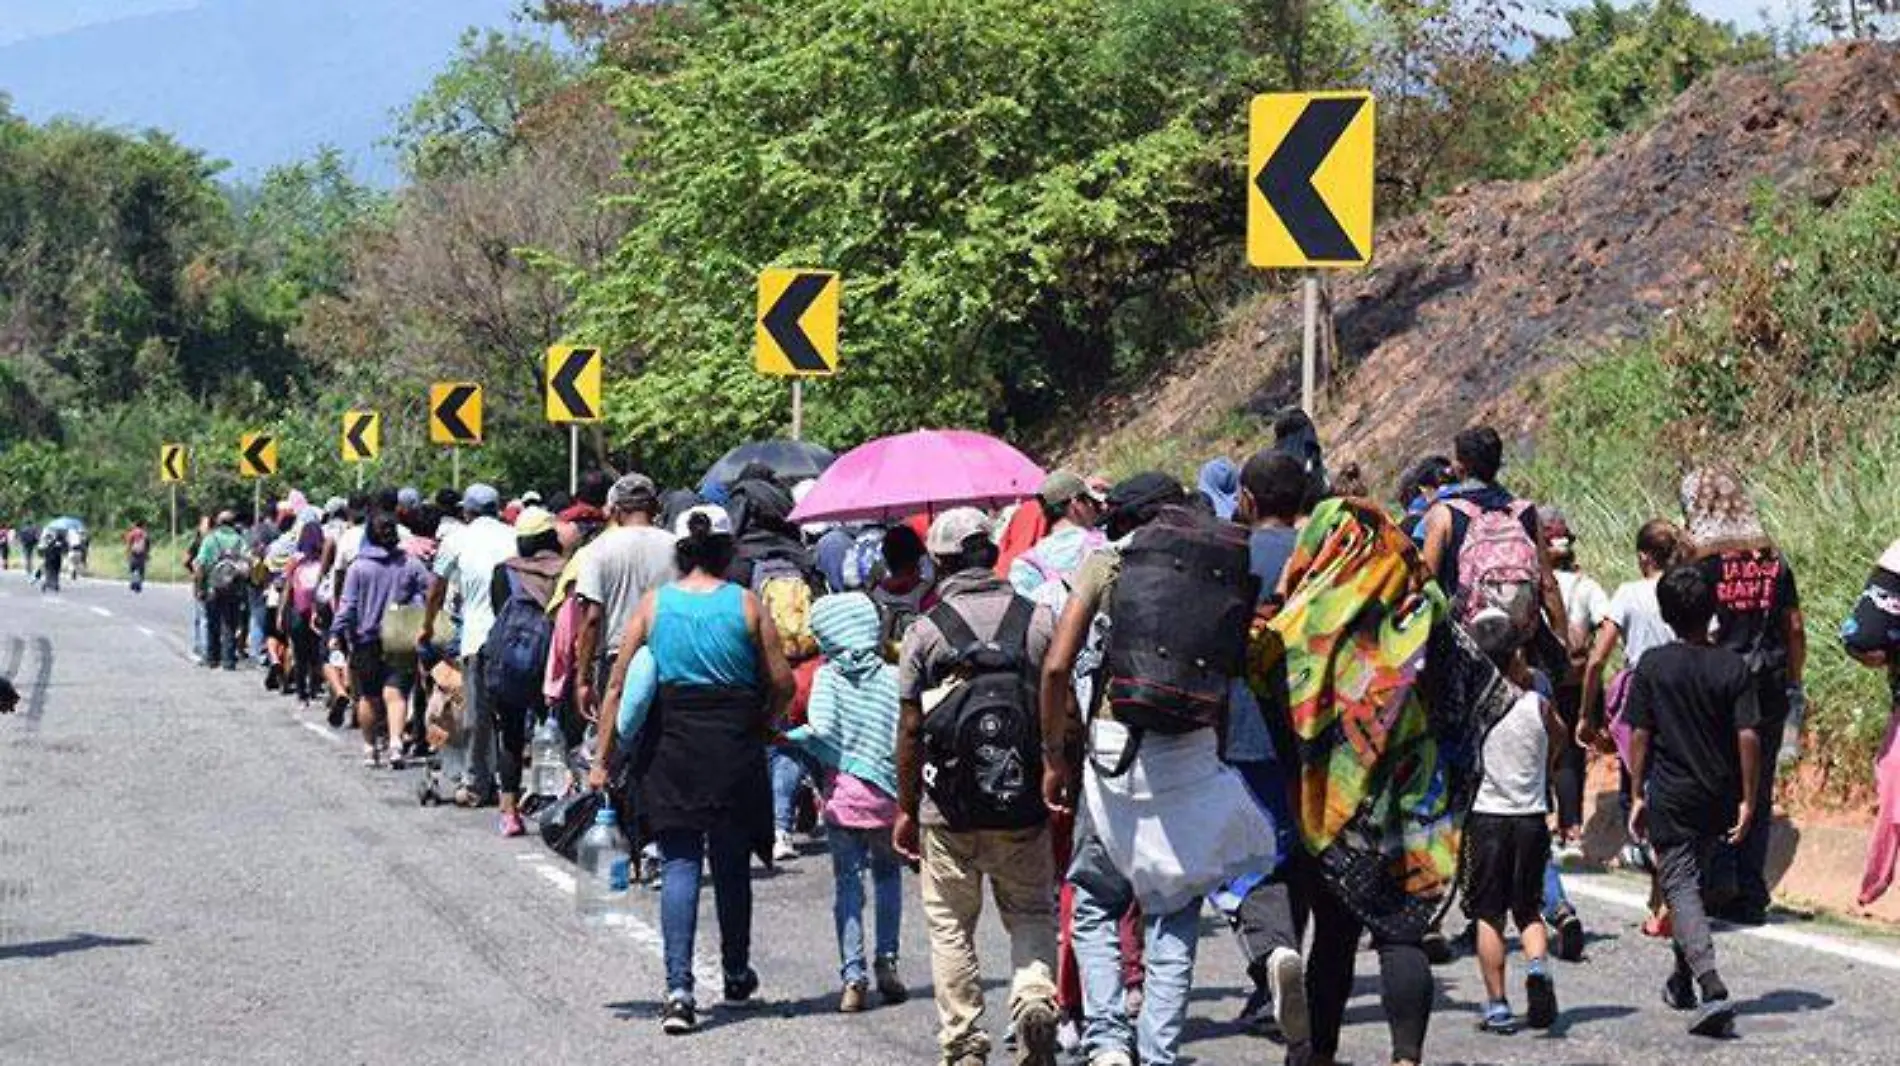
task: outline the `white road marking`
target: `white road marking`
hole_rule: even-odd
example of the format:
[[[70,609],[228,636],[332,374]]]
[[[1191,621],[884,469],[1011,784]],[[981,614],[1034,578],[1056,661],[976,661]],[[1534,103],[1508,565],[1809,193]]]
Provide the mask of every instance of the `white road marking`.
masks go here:
[[[157,635],[153,630],[148,627],[142,626],[137,626],[138,630],[144,635],[156,639]]]
[[[98,616],[109,618],[113,616],[112,612],[108,609],[98,606],[94,606],[89,609]]]
[[[1779,925],[1768,925],[1759,927],[1732,927],[1732,932],[1781,945],[1829,955],[1846,960],[1900,973],[1900,953]],[[1647,912],[1648,900],[1645,894],[1612,886],[1595,877],[1565,876],[1564,885],[1566,893],[1640,912]]]
[[[661,932],[637,914],[627,913],[616,927],[648,955],[663,962],[665,957],[665,943]],[[577,892],[578,875],[553,865],[541,855],[531,854],[518,856],[519,861],[531,864],[538,874],[570,898]],[[695,951],[694,977],[702,998],[709,996],[708,990],[723,989],[724,979],[721,967],[716,960],[700,951]],[[635,906],[639,905],[642,898],[651,898],[657,910],[658,896],[637,886],[633,888]]]
[[[343,740],[339,735],[333,732],[325,726],[312,721],[300,721],[298,725],[332,743],[339,743]]]

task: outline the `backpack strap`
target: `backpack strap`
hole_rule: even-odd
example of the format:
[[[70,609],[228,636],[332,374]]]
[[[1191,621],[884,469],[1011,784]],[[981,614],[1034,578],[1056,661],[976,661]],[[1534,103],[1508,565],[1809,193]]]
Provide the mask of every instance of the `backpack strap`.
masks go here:
[[[961,655],[981,642],[962,615],[953,605],[946,601],[937,605],[927,616],[956,654]]]
[[[999,625],[994,642],[1001,648],[1015,655],[1020,663],[1027,660],[1027,638],[1034,618],[1035,604],[1023,596],[1012,594],[1010,602]]]

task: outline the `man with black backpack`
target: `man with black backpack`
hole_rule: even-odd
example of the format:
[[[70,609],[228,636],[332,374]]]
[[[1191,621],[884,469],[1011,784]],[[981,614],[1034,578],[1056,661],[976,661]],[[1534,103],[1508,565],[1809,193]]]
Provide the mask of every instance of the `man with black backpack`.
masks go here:
[[[490,582],[491,604],[496,618],[483,651],[484,691],[491,707],[499,744],[499,833],[504,837],[522,836],[526,831],[518,806],[530,717],[538,722],[547,709],[543,689],[554,626],[547,609],[565,562],[552,514],[537,505],[522,509],[514,523],[518,555],[495,566]]]
[[[1251,573],[1247,530],[1191,508],[1184,487],[1166,475],[1147,472],[1116,486],[1107,500],[1110,546],[1090,556],[1078,573],[1042,670],[1040,702],[1045,764],[1043,795],[1050,809],[1077,812],[1076,847],[1067,877],[1074,890],[1074,944],[1081,970],[1086,1019],[1082,1045],[1093,1066],[1166,1065],[1177,1061],[1192,983],[1202,899],[1238,874],[1272,868],[1278,848],[1273,825],[1238,773],[1222,761],[1221,746],[1234,680],[1241,675],[1258,582]],[[1100,613],[1107,615],[1107,635],[1086,721],[1080,795],[1064,739],[1080,720],[1072,673]],[[1130,1021],[1125,997],[1118,923],[1137,904],[1145,924],[1145,993],[1138,1025]]]
[[[900,809],[892,835],[897,851],[921,865],[922,899],[930,936],[942,1062],[949,1066],[983,1066],[990,1051],[990,1037],[980,1024],[985,1007],[974,937],[986,878],[1012,943],[1011,1011],[1020,1065],[1054,1066],[1058,1018],[1052,972],[1056,953],[1055,875],[1045,810],[1038,791],[1042,762],[1035,689],[1053,625],[1050,613],[1018,595],[994,571],[998,556],[987,517],[972,508],[956,508],[936,517],[925,542],[940,575],[940,603],[909,627],[899,658],[900,715],[897,759]]]
[[[221,664],[225,670],[235,670],[241,631],[245,623],[250,571],[250,564],[244,537],[237,527],[237,513],[227,509],[218,514],[215,526],[203,539],[196,558],[197,597],[205,606],[207,621],[205,665],[214,669]]]

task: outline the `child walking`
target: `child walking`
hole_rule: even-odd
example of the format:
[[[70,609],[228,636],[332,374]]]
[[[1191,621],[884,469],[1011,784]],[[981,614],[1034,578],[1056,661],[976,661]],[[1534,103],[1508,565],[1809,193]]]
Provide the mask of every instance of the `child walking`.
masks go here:
[[[1696,1012],[1688,1030],[1696,1035],[1722,1038],[1733,1034],[1735,1010],[1720,974],[1701,891],[1702,877],[1718,844],[1740,842],[1751,822],[1756,803],[1761,755],[1757,685],[1741,655],[1712,644],[1708,631],[1716,610],[1716,592],[1702,570],[1682,566],[1667,573],[1657,585],[1658,605],[1677,642],[1650,650],[1635,670],[1625,713],[1631,729],[1630,768],[1635,787],[1630,813],[1631,838],[1649,841],[1655,850],[1660,888],[1673,916],[1674,968],[1662,995],[1673,1009]]]
[[[823,817],[835,874],[835,913],[843,986],[839,1011],[857,1014],[868,1006],[872,976],[883,1004],[903,1003],[909,994],[897,972],[902,902],[902,865],[892,846],[892,827],[897,816],[895,742],[899,710],[897,670],[883,659],[879,644],[880,618],[871,598],[856,592],[823,597],[812,606],[811,627],[825,661],[814,676],[806,724],[788,732],[786,739],[814,757],[825,769]],[[863,943],[864,875],[869,872],[874,902],[875,959],[867,973]]]
[[[1503,1036],[1516,1032],[1519,1025],[1506,996],[1506,919],[1515,923],[1526,959],[1526,1022],[1531,1029],[1549,1029],[1555,1022],[1559,1006],[1548,961],[1549,935],[1544,916],[1546,874],[1551,852],[1548,799],[1550,769],[1568,731],[1552,704],[1540,691],[1519,640],[1514,640],[1511,619],[1501,610],[1487,610],[1472,621],[1471,634],[1509,680],[1524,691],[1512,708],[1488,733],[1482,751],[1483,780],[1465,829],[1465,911],[1476,924],[1477,956],[1487,998],[1480,1029]]]

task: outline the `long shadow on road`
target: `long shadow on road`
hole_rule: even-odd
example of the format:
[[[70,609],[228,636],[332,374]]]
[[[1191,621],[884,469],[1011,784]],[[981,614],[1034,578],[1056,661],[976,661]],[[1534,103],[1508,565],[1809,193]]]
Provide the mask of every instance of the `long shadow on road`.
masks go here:
[[[59,939],[4,945],[0,945],[0,962],[16,959],[42,959],[98,949],[146,946],[151,942],[143,938],[129,938],[102,936],[89,933],[76,933]]]

